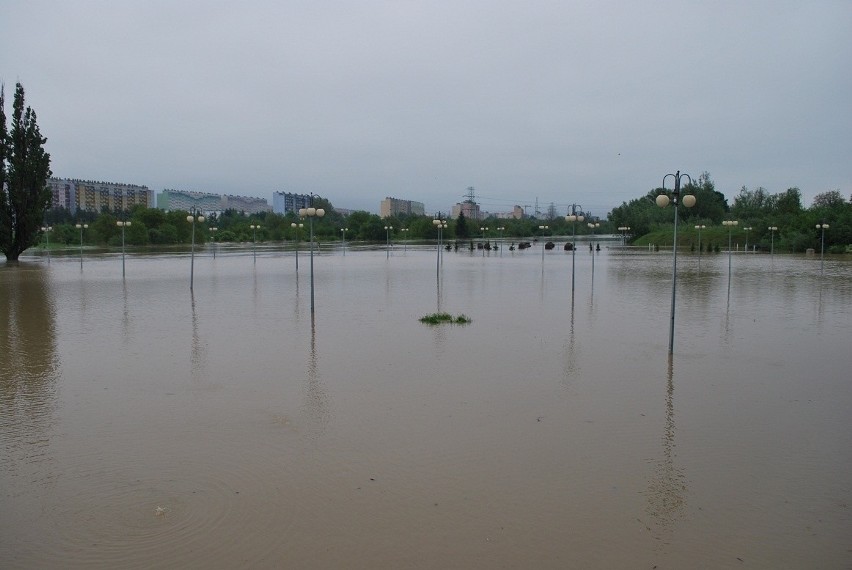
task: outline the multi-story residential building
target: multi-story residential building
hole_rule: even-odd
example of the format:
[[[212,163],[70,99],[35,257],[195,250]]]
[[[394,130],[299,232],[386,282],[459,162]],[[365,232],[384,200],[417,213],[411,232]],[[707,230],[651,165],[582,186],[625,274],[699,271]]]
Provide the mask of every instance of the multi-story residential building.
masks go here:
[[[66,208],[73,213],[78,210],[98,212],[105,210],[112,211],[125,211],[136,205],[147,207],[154,207],[154,194],[148,187],[132,184],[104,182],[73,179],[49,178],[48,183],[52,193],[52,207],[61,207]]]
[[[380,203],[380,218],[386,218],[392,216],[401,214],[406,215],[425,215],[425,207],[423,203],[409,200],[405,200],[387,197]]]
[[[270,208],[267,200],[262,198],[231,195],[222,195],[211,193],[166,189],[161,193],[157,195],[157,207],[166,210],[177,210],[211,212],[220,212],[227,209],[231,209],[250,214],[268,211]]]
[[[298,212],[298,209],[310,207],[311,195],[295,194],[286,192],[277,191],[273,193],[273,212],[279,214],[285,214],[288,212]]]
[[[455,219],[458,218],[460,213],[463,213],[465,217],[470,220],[478,220],[483,219],[479,204],[472,201],[466,201],[453,205],[451,217]]]

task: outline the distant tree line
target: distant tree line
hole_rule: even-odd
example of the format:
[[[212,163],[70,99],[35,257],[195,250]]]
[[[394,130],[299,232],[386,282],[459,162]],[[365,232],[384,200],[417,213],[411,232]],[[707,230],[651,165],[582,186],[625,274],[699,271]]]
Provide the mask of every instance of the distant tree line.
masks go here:
[[[695,181],[682,189],[682,193],[696,195],[696,205],[692,208],[679,207],[680,231],[687,244],[694,241],[696,225],[706,225],[704,247],[723,234],[727,236],[727,230],[720,230],[722,220],[738,220],[737,232],[750,227],[747,238],[749,243],[761,249],[769,250],[772,237],[771,227],[779,228],[774,234],[774,248],[800,253],[808,248],[820,249],[821,232],[814,227],[819,223],[827,223],[831,227],[825,233],[826,252],[843,253],[852,242],[852,197],[847,201],[838,189],[818,194],[809,208],[802,206],[801,190],[793,187],[775,195],[763,188],[751,190],[743,186],[730,205],[724,195],[716,190],[709,174],[705,172]],[[614,227],[629,226],[637,244],[648,243],[648,235],[653,234],[652,242],[662,245],[672,245],[673,207],[661,208],[656,205],[654,198],[664,190],[656,187],[642,197],[625,203],[609,212],[609,221]],[[685,244],[679,239],[680,247]]]

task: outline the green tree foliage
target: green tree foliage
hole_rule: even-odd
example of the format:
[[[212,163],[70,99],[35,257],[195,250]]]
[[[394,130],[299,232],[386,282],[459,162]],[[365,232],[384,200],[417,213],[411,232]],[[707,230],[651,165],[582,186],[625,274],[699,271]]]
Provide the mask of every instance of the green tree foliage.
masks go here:
[[[455,224],[455,234],[458,239],[467,239],[470,234],[466,218],[462,212],[460,212]]]
[[[38,241],[42,222],[52,199],[46,180],[51,176],[50,156],[44,149],[46,138],[42,137],[37,122],[36,113],[29,107],[25,107],[23,86],[18,82],[15,91],[11,129],[7,131],[4,88],[0,85],[0,248],[10,261],[17,260],[21,253]]]

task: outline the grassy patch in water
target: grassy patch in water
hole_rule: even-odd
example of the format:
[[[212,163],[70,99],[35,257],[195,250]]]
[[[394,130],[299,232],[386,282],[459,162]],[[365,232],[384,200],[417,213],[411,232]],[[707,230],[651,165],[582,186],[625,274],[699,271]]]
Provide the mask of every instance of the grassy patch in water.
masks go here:
[[[445,323],[454,324],[467,324],[471,322],[471,319],[465,315],[459,315],[455,317],[448,313],[435,313],[419,318],[420,322],[433,325]]]

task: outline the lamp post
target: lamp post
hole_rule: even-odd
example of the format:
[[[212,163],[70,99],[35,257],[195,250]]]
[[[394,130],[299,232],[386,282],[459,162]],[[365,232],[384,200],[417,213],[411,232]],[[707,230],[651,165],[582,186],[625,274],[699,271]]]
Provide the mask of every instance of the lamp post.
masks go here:
[[[771,233],[771,256],[774,256],[774,232],[778,230],[778,226],[770,226],[767,228]]]
[[[622,246],[626,246],[626,236],[625,232],[629,231],[631,228],[628,226],[621,226],[617,228],[619,229],[618,230],[622,232]]]
[[[539,225],[538,227],[541,233],[545,232],[543,231],[549,230],[549,226],[547,225]],[[542,243],[542,268],[544,263],[545,243]]]
[[[346,240],[345,235],[348,228],[345,227],[341,229],[342,235],[342,246],[343,254],[345,257],[346,251]]]
[[[673,353],[676,290],[677,244],[678,204],[681,194],[681,180],[684,178],[688,179],[691,186],[692,182],[691,177],[687,174],[682,174],[678,171],[674,174],[668,174],[664,176],[662,187],[663,192],[657,196],[655,201],[658,206],[662,208],[667,207],[670,201],[674,206],[673,262],[670,321],[669,355]],[[695,195],[685,194],[682,198],[683,205],[688,208],[694,207],[696,201]],[[666,193],[665,183],[668,177],[673,177],[674,181],[674,188],[671,192],[671,199]]]
[[[215,240],[215,232],[218,231],[218,227],[210,227],[209,230],[211,233],[211,237],[213,238],[214,244],[213,252],[213,256],[214,260],[216,258],[217,248],[218,246],[216,241]]]
[[[486,232],[490,229],[487,227],[480,227],[480,231],[482,232],[482,238],[483,242],[482,245],[483,257],[485,256],[486,246]]]
[[[729,271],[729,278],[730,280],[731,268],[731,264],[732,242],[732,231],[734,227],[738,225],[738,220],[724,220],[721,224],[729,229],[729,245],[728,249]]]
[[[815,225],[816,229],[821,229],[821,274],[824,273],[824,240],[825,230],[829,228],[829,224],[824,222]]]
[[[88,224],[79,224],[79,223],[74,226],[80,230],[80,265],[82,271],[83,265],[83,230],[89,228]]]
[[[195,229],[196,221],[202,224],[205,220],[204,216],[200,214],[196,214],[192,213],[186,217],[187,221],[192,224],[191,243],[191,276],[190,287],[191,291],[193,290],[194,274],[194,258],[195,236]]]
[[[592,254],[592,280],[594,276],[595,258],[593,239],[590,243],[590,250]],[[600,226],[600,222],[588,222],[587,225],[592,233],[592,236],[594,236],[596,228]],[[572,259],[572,288],[573,286],[573,257]]]
[[[400,231],[403,232],[403,236],[407,235],[407,232],[409,232],[409,228],[401,228]],[[407,240],[403,238],[404,246],[404,253],[407,253]]]
[[[701,250],[702,246],[701,245],[701,230],[706,228],[706,225],[695,225],[694,227],[698,232],[698,267],[700,272]]]
[[[299,252],[300,232],[303,227],[303,223],[298,223],[293,222],[290,225],[296,233],[296,242],[295,259],[296,271],[298,274],[299,264],[298,260],[299,256]],[[301,212],[305,209],[300,209],[299,212]]]
[[[503,233],[505,230],[505,226],[501,226],[496,228],[500,233],[500,241],[499,245],[500,251],[500,257],[502,257],[503,247]]]
[[[47,250],[47,254],[48,264],[50,264],[50,260],[49,239],[49,232],[53,230],[52,226],[42,226],[41,229],[45,234],[45,249]]]
[[[433,225],[437,228],[438,232],[437,257],[436,255],[436,278],[440,278],[440,263],[441,257],[442,235],[442,230],[447,228],[447,222],[439,217],[433,220]]]
[[[255,265],[256,263],[256,234],[257,230],[262,226],[259,225],[254,224],[250,225],[250,229],[252,229],[253,233],[253,258]]]
[[[386,258],[390,259],[389,258],[389,249],[390,245],[389,238],[389,232],[393,230],[393,226],[383,226],[386,231]]]
[[[303,208],[299,210],[300,217],[307,216],[309,220],[310,236],[311,249],[310,250],[310,274],[311,294],[311,314],[313,315],[315,311],[314,278],[314,264],[313,260],[314,256],[314,244],[313,221],[314,218],[322,218],[325,214],[325,210],[321,208],[315,208],[313,205],[315,195],[311,193],[311,206],[307,208]]]
[[[578,213],[576,204],[572,204],[572,213],[565,216],[565,220],[572,223],[572,297],[575,289],[575,272],[576,234],[576,221],[582,222],[586,219],[581,210]]]
[[[122,239],[122,277],[125,278],[125,228],[131,226],[131,221],[116,221],[117,226],[121,227]]]
[[[750,227],[744,227],[743,229],[746,233],[745,245],[744,250],[747,254],[748,250],[748,232],[749,232],[754,228]]]

